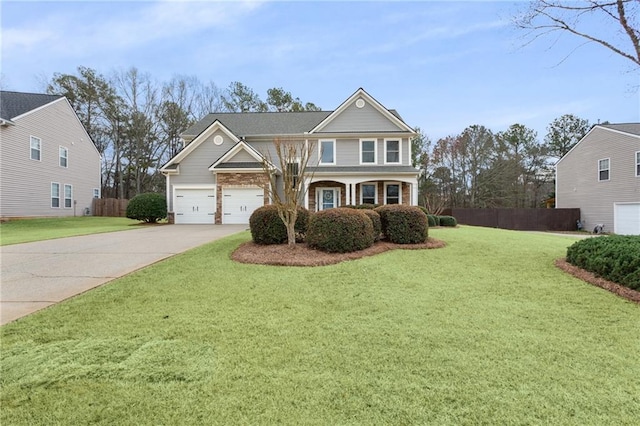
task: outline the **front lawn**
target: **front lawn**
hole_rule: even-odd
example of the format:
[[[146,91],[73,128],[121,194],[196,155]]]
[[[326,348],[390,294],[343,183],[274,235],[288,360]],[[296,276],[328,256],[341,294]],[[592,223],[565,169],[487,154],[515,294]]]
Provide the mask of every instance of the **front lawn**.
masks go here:
[[[14,425],[63,424],[393,424],[515,424],[632,425],[640,418],[640,306],[580,281],[555,268],[554,259],[564,256],[573,238],[472,227],[431,230],[430,236],[448,242],[443,249],[410,251],[399,250],[335,265],[311,268],[246,265],[229,260],[232,250],[250,237],[246,232],[197,248],[61,304],[2,327],[1,423]]]
[[[6,222],[0,224],[0,245],[6,245],[37,241],[66,237],[133,229],[140,223],[127,218],[113,217],[99,217],[84,216],[80,217],[41,218],[13,220]]]

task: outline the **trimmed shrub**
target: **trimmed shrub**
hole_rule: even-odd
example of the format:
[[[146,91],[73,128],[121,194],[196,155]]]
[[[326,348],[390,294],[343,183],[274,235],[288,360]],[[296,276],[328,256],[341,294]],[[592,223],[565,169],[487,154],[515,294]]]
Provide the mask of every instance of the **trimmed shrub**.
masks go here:
[[[636,290],[640,290],[640,236],[629,236],[613,235],[608,236],[589,238],[576,242],[567,249],[567,261],[572,264],[606,279]]]
[[[366,208],[368,209],[362,209],[362,212],[366,214],[372,222],[374,235],[374,241],[379,241],[382,236],[382,228],[380,215],[376,211]]]
[[[438,221],[440,226],[447,227],[453,227],[457,226],[457,220],[452,216],[438,216]]]
[[[277,207],[274,205],[265,205],[255,210],[250,217],[249,223],[253,241],[257,244],[269,245],[274,244],[282,244],[287,242],[287,234],[286,227],[279,216]],[[294,227],[296,232],[296,241],[301,242],[306,234],[309,220],[309,211],[302,207],[298,207],[298,213]]]
[[[428,221],[428,226],[431,227],[439,226],[439,220],[438,216],[430,214],[427,215]]]
[[[323,251],[341,253],[352,252],[365,249],[373,245],[375,237],[372,221],[363,210],[344,208],[335,208],[314,213],[310,219],[306,242],[311,247]]]
[[[365,204],[361,204],[354,206],[357,209],[365,209],[372,210],[379,206],[376,205],[374,204],[363,203]]]
[[[428,235],[428,221],[427,216],[419,207],[396,204],[392,205],[386,205],[376,208],[375,211],[380,214],[383,234],[385,238],[391,242],[399,244],[414,244],[426,242]]]
[[[165,196],[157,193],[144,193],[136,196],[129,200],[126,211],[126,217],[131,219],[143,221],[149,223],[155,223],[159,220],[163,219],[167,217],[167,206]]]

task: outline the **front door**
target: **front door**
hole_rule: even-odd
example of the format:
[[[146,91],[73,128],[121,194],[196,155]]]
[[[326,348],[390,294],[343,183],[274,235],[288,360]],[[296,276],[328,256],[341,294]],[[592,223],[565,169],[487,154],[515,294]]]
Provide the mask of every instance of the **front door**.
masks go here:
[[[319,211],[333,208],[338,207],[339,194],[339,190],[336,188],[318,188],[318,198],[317,203]]]

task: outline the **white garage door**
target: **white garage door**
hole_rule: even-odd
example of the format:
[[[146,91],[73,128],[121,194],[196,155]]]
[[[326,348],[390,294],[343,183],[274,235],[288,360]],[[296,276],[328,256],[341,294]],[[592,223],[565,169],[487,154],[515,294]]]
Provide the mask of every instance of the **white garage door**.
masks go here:
[[[621,203],[614,205],[614,233],[625,235],[640,235],[640,203]]]
[[[174,208],[176,224],[214,224],[215,215],[215,189],[212,188],[208,189],[175,189],[175,203]]]
[[[223,188],[222,192],[223,196],[222,207],[222,224],[248,224],[250,217],[254,210],[264,205],[264,192],[262,188]]]

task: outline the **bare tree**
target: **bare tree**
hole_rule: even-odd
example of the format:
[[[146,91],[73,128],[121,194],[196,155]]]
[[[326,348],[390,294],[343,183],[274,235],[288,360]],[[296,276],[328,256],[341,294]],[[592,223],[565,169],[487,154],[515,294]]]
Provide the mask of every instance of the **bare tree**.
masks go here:
[[[274,142],[274,150],[279,162],[281,173],[282,190],[280,192],[278,185],[279,181],[276,173],[274,162],[269,151],[263,154],[263,159],[262,163],[263,169],[269,180],[268,192],[273,204],[277,207],[279,216],[287,230],[288,245],[292,246],[296,244],[295,228],[298,212],[298,208],[302,202],[307,192],[306,180],[312,176],[308,169],[309,163],[315,144],[307,141],[291,140],[276,138]]]
[[[566,32],[583,39],[587,43],[592,42],[600,45],[633,62],[636,67],[640,66],[640,34],[638,22],[640,18],[640,0],[576,0],[572,1],[554,0],[536,0],[529,3],[528,9],[516,15],[514,19],[515,26],[526,31],[531,42],[539,37],[559,32]]]

